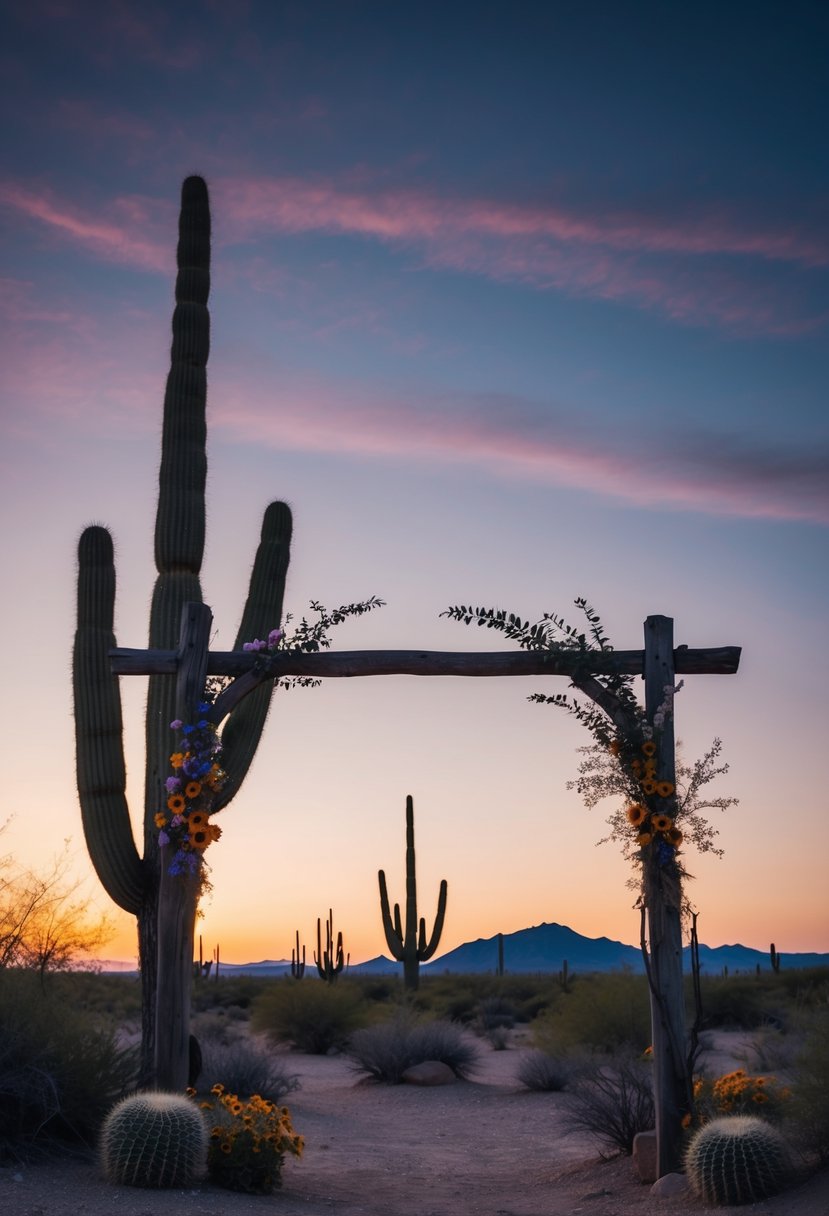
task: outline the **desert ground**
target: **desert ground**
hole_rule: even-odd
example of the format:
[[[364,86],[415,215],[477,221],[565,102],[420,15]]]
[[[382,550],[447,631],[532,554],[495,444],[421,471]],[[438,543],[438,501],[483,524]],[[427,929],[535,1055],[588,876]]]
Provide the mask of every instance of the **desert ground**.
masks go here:
[[[515,1080],[520,1047],[502,1051],[485,1050],[474,1078],[439,1087],[389,1086],[360,1080],[344,1057],[291,1054],[287,1062],[303,1086],[287,1098],[295,1128],[305,1136],[307,1148],[302,1160],[286,1159],[282,1188],[266,1198],[236,1194],[204,1184],[185,1191],[149,1191],[111,1186],[101,1177],[94,1160],[76,1158],[35,1162],[0,1170],[0,1212],[15,1216],[221,1216],[273,1213],[277,1216],[623,1216],[675,1213],[684,1216],[710,1211],[689,1193],[661,1199],[636,1178],[630,1158],[601,1159],[596,1141],[568,1133],[566,1095],[529,1092]],[[824,1170],[779,1195],[749,1207],[717,1209],[761,1216],[829,1216],[829,1171]]]

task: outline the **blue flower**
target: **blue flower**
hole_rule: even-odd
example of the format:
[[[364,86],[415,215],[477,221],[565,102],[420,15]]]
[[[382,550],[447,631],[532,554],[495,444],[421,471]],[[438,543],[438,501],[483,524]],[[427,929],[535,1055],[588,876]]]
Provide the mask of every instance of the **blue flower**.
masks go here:
[[[658,848],[658,859],[660,864],[666,864],[673,859],[675,851],[673,846],[665,842],[660,842]]]

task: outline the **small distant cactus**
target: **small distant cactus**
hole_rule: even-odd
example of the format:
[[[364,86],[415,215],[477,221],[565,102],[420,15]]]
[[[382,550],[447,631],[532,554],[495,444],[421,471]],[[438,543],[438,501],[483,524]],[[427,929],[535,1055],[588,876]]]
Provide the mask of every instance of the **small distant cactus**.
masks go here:
[[[756,1202],[776,1193],[784,1187],[791,1167],[785,1142],[780,1134],[771,1124],[752,1116],[728,1116],[710,1121],[695,1133],[686,1151],[685,1166],[691,1188],[705,1203],[719,1205],[738,1205]]]
[[[775,974],[779,973],[781,963],[780,956],[776,949],[774,942],[770,943],[770,961],[772,969]]]
[[[296,934],[296,948],[292,948],[291,971],[292,977],[296,979],[302,979],[305,973],[306,961],[305,945],[303,945],[300,959],[300,943],[299,932],[297,929]]]
[[[331,984],[335,982],[350,958],[350,953],[347,960],[344,954],[342,932],[338,933],[335,950],[334,943],[333,912],[330,908],[328,919],[326,923],[326,947],[323,951],[321,939],[321,919],[317,920],[317,951],[314,958],[320,978]]]
[[[171,1188],[188,1186],[207,1171],[208,1130],[202,1112],[192,1100],[179,1094],[149,1092],[126,1097],[112,1109],[103,1124],[99,1150],[103,1174],[114,1184],[151,1188]]]

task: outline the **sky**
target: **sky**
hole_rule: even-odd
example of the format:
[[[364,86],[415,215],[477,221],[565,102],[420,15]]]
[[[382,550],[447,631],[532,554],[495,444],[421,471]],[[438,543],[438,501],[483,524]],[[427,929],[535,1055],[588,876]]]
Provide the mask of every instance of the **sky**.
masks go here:
[[[689,760],[720,736],[729,771],[711,791],[740,804],[713,817],[724,857],[685,855],[702,942],[829,952],[827,792],[818,763],[826,744],[829,530],[827,9],[818,3],[422,3],[114,0],[3,2],[0,47],[0,311],[3,688],[3,853],[39,869],[64,855],[93,912],[113,918],[106,958],[135,961],[135,922],[111,905],[87,862],[75,785],[71,682],[77,540],[86,524],[105,523],[116,542],[118,645],[146,646],[163,392],[168,364],[180,185],[191,172],[206,177],[213,215],[207,548],[201,578],[219,650],[232,647],[265,505],[287,500],[295,517],[285,608],[300,618],[313,598],[329,606],[380,596],[387,606],[333,632],[333,649],[499,649],[509,644],[440,616],[457,602],[579,620],[572,601],[583,595],[598,610],[617,649],[640,649],[647,615],[673,617],[676,644],[743,647],[737,675],[688,677],[676,703],[676,731]],[[588,936],[638,942],[638,915],[618,846],[597,844],[613,806],[588,810],[567,786],[589,737],[577,721],[527,696],[566,689],[566,680],[423,678],[400,675],[276,692],[258,756],[208,855],[213,887],[198,925],[205,951],[234,962],[289,957],[296,929],[310,950],[330,907],[353,962],[385,952],[376,871],[385,869],[392,900],[404,900],[405,796],[414,796],[420,910],[431,928],[442,877],[450,890],[440,954],[466,941],[556,920]],[[145,679],[122,678],[129,798],[135,827],[141,822]]]

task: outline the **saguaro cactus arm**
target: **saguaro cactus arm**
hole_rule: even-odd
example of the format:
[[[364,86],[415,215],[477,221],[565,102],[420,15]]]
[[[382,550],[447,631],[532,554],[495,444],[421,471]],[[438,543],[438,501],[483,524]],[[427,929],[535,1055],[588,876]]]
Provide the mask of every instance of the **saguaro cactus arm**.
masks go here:
[[[240,651],[245,641],[267,636],[268,632],[281,624],[286,577],[289,563],[292,531],[292,516],[287,504],[276,502],[269,504],[264,515],[260,541],[255,558],[246,603],[234,648]],[[267,679],[232,711],[222,731],[222,743],[225,771],[229,775],[213,809],[219,811],[234,797],[248,771],[263,731],[275,682]]]
[[[398,961],[404,961],[404,937],[402,928],[399,903],[394,905],[394,921],[391,914],[385,872],[381,869],[378,873],[381,907],[381,914],[386,941],[393,958]]]
[[[443,929],[446,910],[448,887],[447,880],[443,879],[440,884],[438,900],[438,906],[432,934],[427,946],[426,939],[425,918],[420,918],[420,924],[418,944],[418,957],[420,961],[427,961],[435,954]]]
[[[112,539],[105,527],[93,526],[83,531],[78,548],[77,626],[73,654],[73,691],[76,726],[76,771],[83,826],[89,854],[102,885],[116,904],[135,916],[141,907],[144,882],[143,867],[133,837],[125,791],[126,776],[123,749],[121,704],[118,677],[112,674],[107,652],[115,645],[113,626],[115,591],[115,574]]]

